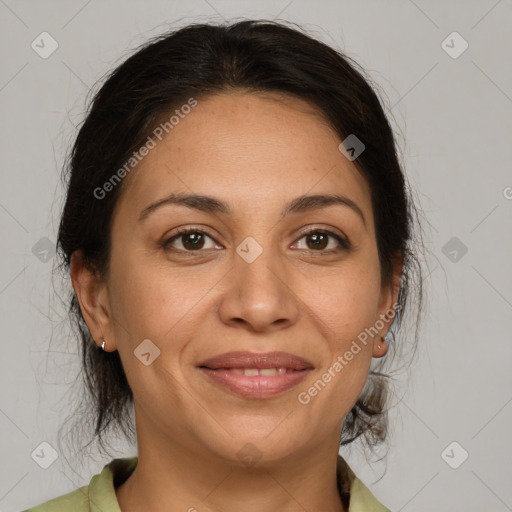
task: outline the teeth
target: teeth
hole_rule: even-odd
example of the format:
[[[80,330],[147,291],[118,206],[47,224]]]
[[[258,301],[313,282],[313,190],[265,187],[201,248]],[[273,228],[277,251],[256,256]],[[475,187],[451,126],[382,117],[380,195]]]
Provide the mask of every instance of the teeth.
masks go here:
[[[229,370],[237,374],[248,376],[259,376],[257,375],[269,376],[282,375],[286,373],[286,368],[267,368],[263,369],[247,368],[246,369],[240,368],[234,368]]]

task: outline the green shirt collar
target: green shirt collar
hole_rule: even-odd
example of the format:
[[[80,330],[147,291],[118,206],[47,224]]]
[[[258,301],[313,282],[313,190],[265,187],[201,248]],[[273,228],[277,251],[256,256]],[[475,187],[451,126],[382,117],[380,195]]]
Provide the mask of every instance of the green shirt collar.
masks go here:
[[[65,495],[55,498],[34,508],[29,509],[23,512],[68,512],[72,510],[76,512],[121,512],[114,489],[130,476],[137,464],[138,456],[126,458],[117,458],[105,465],[101,473],[93,476],[89,484]],[[391,512],[384,505],[380,503],[366,486],[356,476],[345,460],[338,455],[337,466],[337,473],[340,492],[350,493],[350,500],[348,512]]]

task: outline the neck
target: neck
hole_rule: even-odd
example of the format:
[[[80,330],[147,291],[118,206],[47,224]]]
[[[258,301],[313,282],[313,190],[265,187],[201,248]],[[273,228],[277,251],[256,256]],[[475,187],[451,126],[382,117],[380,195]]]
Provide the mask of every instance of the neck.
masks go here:
[[[252,466],[244,466],[208,453],[204,450],[195,452],[181,445],[168,446],[159,439],[144,436],[152,443],[139,443],[138,465],[129,479],[116,489],[117,498],[122,512],[146,511],[191,512],[238,512],[242,510],[250,512],[273,512],[277,510],[284,512],[303,512],[307,510],[321,510],[325,512],[346,512],[338,492],[336,471],[337,451],[332,447],[317,447],[309,452],[296,453],[278,461],[266,462],[262,459]]]

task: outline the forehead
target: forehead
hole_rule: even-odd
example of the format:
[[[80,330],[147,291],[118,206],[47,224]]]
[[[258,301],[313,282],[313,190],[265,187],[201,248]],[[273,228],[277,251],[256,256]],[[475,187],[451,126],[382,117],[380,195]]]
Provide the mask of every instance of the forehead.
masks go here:
[[[141,210],[146,204],[174,191],[214,196],[222,199],[236,210],[242,206],[245,210],[280,207],[283,203],[303,194],[337,193],[342,194],[357,202],[363,211],[371,212],[371,199],[368,184],[355,165],[338,150],[341,140],[317,109],[302,100],[286,95],[270,93],[229,92],[202,99],[197,97],[197,105],[187,113],[175,118],[171,130],[160,140],[154,138],[156,144],[139,163],[128,179],[120,203],[130,202],[130,209]]]

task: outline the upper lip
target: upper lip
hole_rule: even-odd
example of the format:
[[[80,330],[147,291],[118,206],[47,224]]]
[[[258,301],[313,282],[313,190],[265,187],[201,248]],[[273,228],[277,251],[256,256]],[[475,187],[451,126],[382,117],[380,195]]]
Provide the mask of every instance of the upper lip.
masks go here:
[[[197,366],[211,369],[232,368],[255,368],[259,369],[270,368],[283,368],[295,370],[302,370],[314,368],[307,360],[289,353],[283,352],[275,352],[257,353],[245,351],[238,351],[221,354],[204,361]]]

